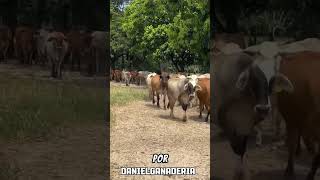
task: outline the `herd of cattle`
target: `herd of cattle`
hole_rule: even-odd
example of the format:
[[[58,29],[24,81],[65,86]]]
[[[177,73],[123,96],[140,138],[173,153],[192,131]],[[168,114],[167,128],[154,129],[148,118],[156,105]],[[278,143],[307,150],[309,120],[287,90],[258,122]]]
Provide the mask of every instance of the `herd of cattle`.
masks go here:
[[[60,78],[62,77],[61,69],[64,64],[70,63],[72,71],[76,66],[79,71],[82,64],[86,67],[88,74],[91,75],[98,71],[99,67],[98,59],[106,50],[106,43],[107,33],[103,31],[97,31],[91,32],[76,30],[72,30],[64,32],[56,31],[51,28],[47,28],[38,29],[28,26],[18,26],[13,32],[8,26],[0,25],[0,60],[6,61],[10,52],[9,49],[13,49],[12,53],[14,57],[20,60],[20,64],[39,64],[43,65],[50,64],[51,68],[51,77]]]
[[[149,92],[149,96],[154,105],[157,100],[157,106],[160,107],[160,96],[163,96],[163,109],[171,108],[170,117],[172,118],[174,117],[173,110],[176,103],[178,101],[185,113],[184,114],[183,120],[187,122],[187,110],[189,106],[194,106],[195,104],[199,104],[200,112],[199,118],[202,118],[202,112],[205,107],[208,112],[206,119],[208,122],[210,113],[210,74],[196,74],[185,76],[187,75],[182,73],[174,74],[170,74],[164,71],[158,73],[153,73],[145,71],[131,71],[111,70],[111,79],[118,82],[124,82],[128,87],[130,83],[134,83],[138,85],[144,84],[148,86]],[[167,104],[166,102],[167,97],[169,101]]]
[[[285,175],[286,179],[294,179],[294,162],[298,152],[300,152],[300,144],[302,139],[308,150],[315,155],[313,161],[311,169],[307,176],[307,180],[314,180],[316,172],[320,163],[320,152],[318,147],[320,139],[320,85],[319,81],[320,59],[320,40],[315,38],[311,38],[300,41],[287,43],[267,42],[245,48],[239,43],[230,37],[229,40],[224,42],[220,40],[215,41],[212,53],[213,59],[213,64],[211,69],[214,87],[213,91],[214,107],[212,112],[214,120],[226,133],[234,153],[238,155],[242,170],[235,171],[235,179],[250,179],[250,174],[247,168],[245,168],[244,161],[247,145],[247,140],[252,130],[261,128],[261,122],[271,116],[278,132],[279,120],[278,116],[282,116],[286,125],[286,130],[288,153],[288,160]],[[261,136],[261,131],[257,134]]]

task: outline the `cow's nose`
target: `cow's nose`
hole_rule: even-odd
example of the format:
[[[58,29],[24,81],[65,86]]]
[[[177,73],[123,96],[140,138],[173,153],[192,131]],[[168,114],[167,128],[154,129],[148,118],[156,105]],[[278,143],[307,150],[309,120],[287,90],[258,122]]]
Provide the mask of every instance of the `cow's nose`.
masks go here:
[[[269,113],[271,109],[270,106],[266,105],[256,105],[254,109],[256,113],[261,114],[268,114]]]

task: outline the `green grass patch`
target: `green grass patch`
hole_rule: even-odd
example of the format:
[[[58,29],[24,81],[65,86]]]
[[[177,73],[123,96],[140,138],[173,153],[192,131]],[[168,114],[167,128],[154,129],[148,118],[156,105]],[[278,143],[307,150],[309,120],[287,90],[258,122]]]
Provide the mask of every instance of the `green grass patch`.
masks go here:
[[[111,94],[110,99],[110,105],[112,106],[125,105],[131,102],[141,100],[145,100],[148,95],[148,93],[147,89],[141,89],[137,88],[127,87],[111,86],[110,93]]]
[[[104,100],[106,93],[105,89],[102,87],[97,87],[81,85],[81,83],[68,82],[64,81],[52,81],[35,79],[17,78],[4,74],[0,74],[0,137],[7,139],[21,139],[42,137],[46,137],[47,135],[58,127],[66,126],[79,123],[98,121],[103,121],[105,110]]]

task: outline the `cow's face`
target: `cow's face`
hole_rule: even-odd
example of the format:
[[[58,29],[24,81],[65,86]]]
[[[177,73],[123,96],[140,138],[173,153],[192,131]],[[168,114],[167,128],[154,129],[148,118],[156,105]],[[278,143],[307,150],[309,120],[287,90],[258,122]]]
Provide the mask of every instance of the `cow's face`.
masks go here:
[[[184,90],[188,95],[189,96],[189,100],[192,100],[195,96],[195,89],[192,83],[191,82],[187,82],[184,86]]]
[[[57,49],[62,49],[64,46],[64,42],[68,41],[67,40],[67,39],[66,37],[61,35],[62,36],[56,35],[54,36],[52,36],[48,38],[49,43],[50,42],[53,42],[53,46]]]
[[[162,87],[167,87],[168,85],[168,81],[170,78],[170,77],[169,73],[165,72],[162,72],[160,76],[161,84]]]
[[[293,87],[290,81],[283,75],[279,73],[276,73],[276,61],[270,60],[266,60],[264,61],[257,61],[251,65],[251,66],[241,73],[239,77],[236,85],[239,89],[244,90],[251,93],[255,97],[256,103],[254,107],[254,111],[260,116],[258,117],[264,118],[268,115],[271,109],[270,97],[272,93],[276,91],[278,92],[283,90],[289,92],[293,91]]]

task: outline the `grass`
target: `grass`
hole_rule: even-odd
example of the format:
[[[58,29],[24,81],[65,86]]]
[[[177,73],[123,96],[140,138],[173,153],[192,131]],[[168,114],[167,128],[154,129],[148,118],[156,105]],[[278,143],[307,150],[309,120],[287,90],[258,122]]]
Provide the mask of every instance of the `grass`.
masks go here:
[[[20,139],[24,140],[30,138],[46,137],[51,132],[56,129],[65,126],[72,125],[76,123],[81,123],[97,121],[103,121],[105,111],[104,98],[106,94],[104,87],[93,87],[83,86],[79,83],[75,83],[62,81],[54,82],[53,81],[19,78],[4,74],[0,74],[0,137],[6,139]]]
[[[130,87],[126,87],[114,86],[111,85],[110,92],[110,106],[121,106],[129,104],[131,102],[148,99],[147,98],[148,96],[148,93],[146,89],[139,89]],[[116,115],[111,112],[110,111],[110,115],[111,125],[115,123]]]
[[[11,180],[18,180],[19,178],[19,174],[21,171],[21,170],[17,165],[16,163],[11,162],[8,160],[1,159],[0,166],[0,179]]]
[[[110,105],[113,106],[118,106],[125,105],[131,102],[140,100],[144,100],[147,98],[148,94],[147,90],[145,89],[141,89],[129,87],[111,86],[110,95]]]

